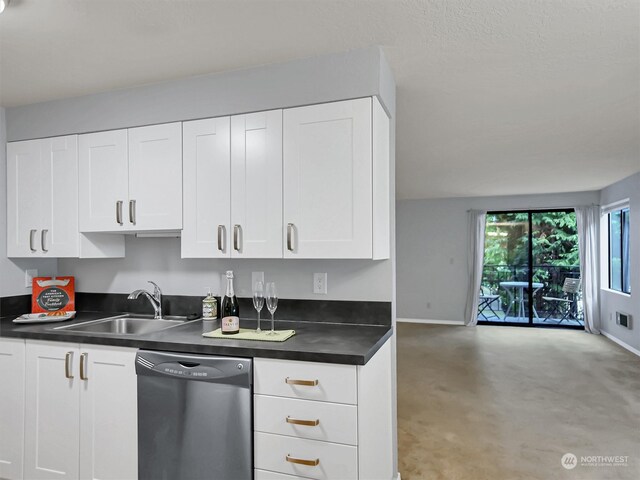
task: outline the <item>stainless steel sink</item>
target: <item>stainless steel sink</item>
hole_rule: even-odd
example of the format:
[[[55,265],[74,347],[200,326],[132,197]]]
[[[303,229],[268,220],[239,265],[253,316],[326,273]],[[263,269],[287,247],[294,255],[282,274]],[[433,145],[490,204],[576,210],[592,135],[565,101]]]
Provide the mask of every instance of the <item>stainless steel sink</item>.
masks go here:
[[[162,330],[187,323],[186,317],[176,317],[166,316],[161,319],[156,319],[142,315],[136,315],[126,314],[108,318],[89,321],[71,325],[56,327],[52,330],[63,330],[71,332],[123,335],[145,334]]]

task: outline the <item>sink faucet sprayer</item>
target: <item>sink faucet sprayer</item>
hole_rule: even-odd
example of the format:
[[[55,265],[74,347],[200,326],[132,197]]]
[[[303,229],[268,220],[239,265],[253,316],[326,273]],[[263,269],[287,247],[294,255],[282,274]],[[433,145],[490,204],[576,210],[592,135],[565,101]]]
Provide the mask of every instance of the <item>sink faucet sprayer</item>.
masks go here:
[[[133,300],[138,298],[141,294],[145,296],[149,301],[152,305],[154,309],[154,319],[162,319],[162,292],[160,288],[157,284],[152,281],[147,281],[154,286],[154,293],[152,294],[145,290],[140,289],[132,292],[128,297],[129,300]]]

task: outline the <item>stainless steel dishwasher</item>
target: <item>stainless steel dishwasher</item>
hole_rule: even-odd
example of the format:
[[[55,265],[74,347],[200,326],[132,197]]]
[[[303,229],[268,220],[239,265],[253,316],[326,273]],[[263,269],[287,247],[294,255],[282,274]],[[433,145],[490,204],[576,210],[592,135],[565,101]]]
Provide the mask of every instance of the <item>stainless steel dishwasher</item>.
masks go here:
[[[136,359],[136,369],[138,384],[138,439],[139,479],[194,480],[250,480],[252,476],[252,359],[185,354],[139,350]]]

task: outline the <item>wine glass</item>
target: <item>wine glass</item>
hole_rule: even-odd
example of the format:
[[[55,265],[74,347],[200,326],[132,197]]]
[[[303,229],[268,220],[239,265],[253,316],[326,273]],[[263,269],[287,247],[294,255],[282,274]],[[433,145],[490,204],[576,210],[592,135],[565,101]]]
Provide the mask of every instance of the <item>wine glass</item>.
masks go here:
[[[274,327],[275,323],[274,318],[274,314],[277,308],[278,299],[276,287],[274,282],[268,282],[266,288],[266,302],[267,308],[271,314],[271,331],[266,334],[269,335],[274,335],[275,333]]]
[[[263,282],[259,281],[255,283],[253,291],[253,305],[257,312],[257,317],[258,319],[257,324],[257,328],[256,332],[259,333],[261,332],[260,323],[260,314],[264,304],[264,287]]]

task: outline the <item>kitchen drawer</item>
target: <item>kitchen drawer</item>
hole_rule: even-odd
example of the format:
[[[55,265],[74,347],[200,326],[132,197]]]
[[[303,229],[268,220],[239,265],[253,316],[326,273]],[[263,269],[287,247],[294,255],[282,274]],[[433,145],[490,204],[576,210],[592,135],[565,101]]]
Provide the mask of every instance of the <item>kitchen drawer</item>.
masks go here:
[[[298,476],[285,474],[263,470],[256,469],[254,472],[254,480],[289,480],[304,479],[305,477]]]
[[[259,395],[254,395],[254,430],[263,432],[352,445],[357,445],[357,406],[350,405]],[[319,425],[301,425],[290,422],[296,420],[317,421]]]
[[[257,358],[254,361],[254,393],[261,394],[356,405],[357,403],[357,384],[356,367],[351,365],[344,365]]]
[[[358,478],[358,456],[357,447],[327,442],[256,432],[254,436],[255,450],[255,465],[257,469],[273,471],[318,480],[349,480]],[[298,464],[287,461],[287,458],[319,462],[315,466]]]

